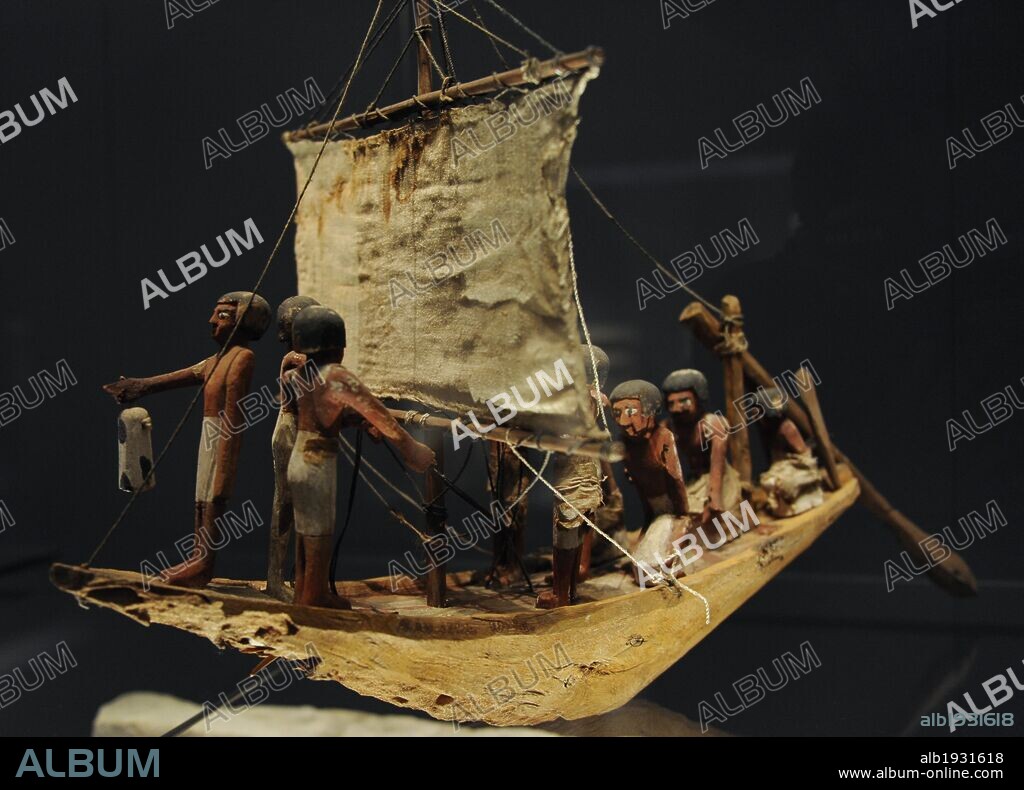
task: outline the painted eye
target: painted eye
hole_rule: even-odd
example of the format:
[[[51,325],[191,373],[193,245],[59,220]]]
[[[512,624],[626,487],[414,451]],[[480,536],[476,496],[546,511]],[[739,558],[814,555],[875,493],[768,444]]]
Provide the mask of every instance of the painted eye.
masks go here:
[[[227,319],[231,317],[229,313],[222,311],[218,313],[217,317],[221,319]]]
[[[634,407],[626,407],[625,412],[626,416],[631,417],[635,416],[639,410]]]

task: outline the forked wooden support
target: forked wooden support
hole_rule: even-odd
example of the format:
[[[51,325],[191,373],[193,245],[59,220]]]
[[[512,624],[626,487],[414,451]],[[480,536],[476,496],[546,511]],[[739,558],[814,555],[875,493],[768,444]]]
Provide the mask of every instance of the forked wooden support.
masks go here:
[[[726,407],[726,416],[730,425],[729,446],[731,462],[738,472],[743,483],[749,487],[752,479],[752,465],[748,432],[745,417],[740,411],[739,404],[745,393],[744,379],[741,355],[748,345],[743,329],[741,304],[736,296],[728,295],[722,299],[721,308],[723,312],[729,319],[721,342],[716,346],[716,350],[722,360]]]
[[[813,434],[817,443],[819,460],[824,464],[829,479],[831,490],[837,490],[840,484],[840,479],[833,448],[819,403],[814,383],[809,371],[802,366],[796,375],[797,384],[801,391],[801,399],[804,403],[807,410]]]
[[[838,448],[833,445],[835,461],[847,465],[860,484],[861,493],[858,501],[883,522],[895,531],[902,546],[915,561],[931,567],[928,573],[936,583],[952,595],[969,596],[977,594],[977,582],[968,564],[950,548],[948,557],[937,563],[923,552],[919,542],[928,535],[894,507]],[[722,341],[722,328],[720,323],[701,303],[693,302],[680,314],[680,321],[690,327],[699,342],[712,350]],[[741,356],[744,373],[754,386],[773,387],[775,383],[769,373],[747,350]],[[792,399],[788,399],[785,408],[787,414],[805,434],[814,434],[808,413]]]

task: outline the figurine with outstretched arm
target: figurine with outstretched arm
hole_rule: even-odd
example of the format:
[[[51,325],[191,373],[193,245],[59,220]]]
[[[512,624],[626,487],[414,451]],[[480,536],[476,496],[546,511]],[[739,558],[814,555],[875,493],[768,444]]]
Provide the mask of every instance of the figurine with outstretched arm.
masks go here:
[[[270,323],[271,308],[264,298],[250,292],[232,292],[219,297],[209,321],[213,340],[224,349],[219,359],[214,355],[188,368],[147,378],[122,378],[102,388],[120,404],[130,403],[148,395],[173,389],[195,386],[203,386],[203,424],[198,456],[195,501],[194,535],[188,559],[162,572],[161,577],[167,583],[190,587],[205,587],[213,577],[216,549],[220,543],[220,519],[225,513],[235,480],[242,436],[237,426],[246,425],[240,402],[248,392],[254,371],[254,352],[247,346],[261,337]]]

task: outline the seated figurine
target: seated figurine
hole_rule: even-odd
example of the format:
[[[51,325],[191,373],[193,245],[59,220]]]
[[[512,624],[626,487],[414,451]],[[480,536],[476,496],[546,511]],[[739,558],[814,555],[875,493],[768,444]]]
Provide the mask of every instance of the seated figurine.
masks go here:
[[[783,517],[798,515],[822,504],[823,496],[821,474],[816,460],[794,422],[783,415],[784,398],[778,389],[774,388],[757,390],[757,404],[766,414],[760,421],[765,447],[771,461],[771,467],[760,476],[759,482],[767,497],[767,508],[774,516]]]
[[[728,426],[724,425],[721,417],[708,412],[709,390],[706,378],[700,371],[689,369],[676,370],[665,378],[661,388],[669,415],[664,424],[674,435],[679,456],[685,466],[687,476],[688,512],[700,521],[705,530],[716,529],[725,537],[725,532],[716,526],[723,511],[733,512],[742,499],[741,481],[738,472],[728,461]]]
[[[641,571],[650,576],[650,567],[658,568],[659,557],[668,560],[672,552],[671,543],[693,528],[693,521],[688,516],[688,494],[673,435],[666,427],[657,424],[656,418],[661,406],[661,393],[655,385],[645,381],[633,380],[621,384],[614,389],[610,397],[613,419],[618,426],[626,451],[625,466],[627,477],[637,489],[644,512],[644,526],[641,537],[633,551],[634,555],[646,567],[634,568],[638,580]]]

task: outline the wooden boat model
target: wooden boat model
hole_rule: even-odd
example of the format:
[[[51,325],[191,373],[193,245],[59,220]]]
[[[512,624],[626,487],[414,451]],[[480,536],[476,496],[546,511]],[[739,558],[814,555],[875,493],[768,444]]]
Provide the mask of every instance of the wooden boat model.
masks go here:
[[[345,359],[376,395],[422,406],[422,413],[395,411],[394,415],[426,430],[443,470],[443,432],[451,417],[481,407],[482,398],[556,360],[565,360],[573,384],[484,438],[523,447],[621,460],[621,450],[594,419],[580,339],[588,336],[578,298],[565,192],[581,94],[604,60],[600,49],[562,54],[471,82],[449,81],[434,91],[425,13],[416,3],[420,94],[413,99],[340,119],[341,101],[330,123],[312,124],[285,137],[295,159],[300,190],[295,210],[299,290],[338,310],[355,331]],[[705,556],[682,583],[638,589],[625,558],[595,569],[575,605],[544,611],[524,589],[490,589],[474,573],[435,568],[420,582],[392,587],[390,578],[338,582],[336,591],[354,603],[351,612],[295,606],[265,594],[265,582],[216,579],[203,590],[172,586],[126,571],[62,564],[52,566],[52,582],[82,602],[108,608],[146,625],[167,625],[205,637],[218,646],[266,658],[303,658],[312,644],[321,660],[309,676],[445,720],[517,726],[601,714],[623,705],[670,667],[806,549],[858,499],[896,530],[905,548],[919,560],[922,531],[893,508],[830,441],[811,387],[802,402],[786,402],[786,413],[815,444],[829,481],[822,506],[779,520],[759,511],[761,525]],[[739,301],[726,296],[720,310],[701,298],[679,317],[703,344],[722,356],[729,423],[740,424],[734,401],[746,391],[774,383],[746,346]],[[929,562],[932,577],[957,594],[971,593],[975,582],[964,562],[952,552],[942,563]],[[464,266],[452,246],[485,232],[487,263]],[[425,285],[409,272],[436,259],[441,249],[453,274]],[[751,490],[746,427],[730,436],[730,451]],[[417,112],[429,113],[369,137],[340,140],[334,134],[404,119]],[[424,502],[438,503],[447,488],[437,472],[427,472]],[[425,508],[423,535],[443,534],[444,516]],[[487,149],[480,141],[515,118],[515,132]],[[527,569],[540,587],[551,562],[536,559]],[[664,274],[692,293],[673,272],[658,264]],[[611,214],[576,174],[603,212]]]
[[[422,585],[409,584],[392,593],[388,577],[338,583],[339,593],[352,599],[354,609],[348,612],[292,606],[262,594],[263,582],[217,579],[207,589],[197,590],[152,583],[147,591],[138,572],[54,565],[52,582],[85,603],[111,609],[146,625],[167,625],[205,637],[216,645],[263,657],[304,657],[311,642],[323,660],[309,677],[339,682],[355,691],[401,707],[419,709],[438,719],[506,726],[536,724],[560,718],[576,719],[608,712],[626,703],[690,650],[796,558],[858,498],[860,486],[850,476],[837,491],[827,493],[825,505],[786,520],[761,519],[762,525],[709,555],[708,565],[683,579],[686,585],[706,596],[710,605],[710,624],[705,624],[705,609],[700,599],[665,585],[639,590],[630,572],[619,567],[600,568],[580,587],[581,603],[547,612],[534,608],[534,595],[487,590],[470,571],[447,576],[448,607],[427,607]],[[540,583],[543,569],[533,577]]]

